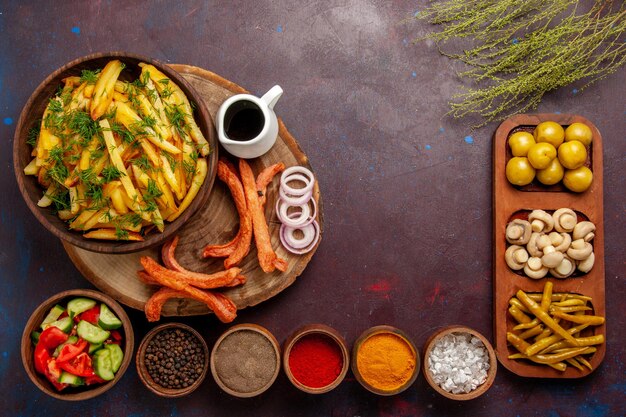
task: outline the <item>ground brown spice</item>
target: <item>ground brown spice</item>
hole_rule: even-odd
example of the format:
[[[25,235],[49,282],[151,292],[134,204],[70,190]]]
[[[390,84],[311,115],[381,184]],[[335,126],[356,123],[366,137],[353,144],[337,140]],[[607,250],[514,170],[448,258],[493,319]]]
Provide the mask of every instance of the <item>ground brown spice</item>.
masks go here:
[[[266,386],[271,380],[278,365],[278,360],[272,344],[264,335],[252,330],[239,330],[225,337],[217,348],[215,353],[214,362],[217,375],[223,384],[234,391],[242,393],[254,392]]]

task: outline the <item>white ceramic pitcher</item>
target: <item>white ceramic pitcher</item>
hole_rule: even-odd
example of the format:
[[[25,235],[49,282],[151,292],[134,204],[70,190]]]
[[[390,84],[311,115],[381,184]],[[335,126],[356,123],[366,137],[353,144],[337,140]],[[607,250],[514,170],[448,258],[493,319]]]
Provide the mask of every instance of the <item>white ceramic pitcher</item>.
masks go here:
[[[273,109],[283,92],[282,88],[276,85],[260,98],[249,94],[238,94],[227,99],[220,107],[217,114],[216,124],[219,141],[228,152],[235,156],[248,159],[260,156],[268,152],[275,143],[278,133],[278,123],[276,115]]]

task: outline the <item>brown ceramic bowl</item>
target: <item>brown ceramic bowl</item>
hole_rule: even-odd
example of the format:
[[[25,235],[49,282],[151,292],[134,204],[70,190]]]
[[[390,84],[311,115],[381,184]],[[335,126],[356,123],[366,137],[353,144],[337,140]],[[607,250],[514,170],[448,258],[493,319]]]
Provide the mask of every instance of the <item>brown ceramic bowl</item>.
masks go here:
[[[423,372],[426,379],[430,386],[436,391],[445,397],[450,399],[463,401],[464,400],[470,400],[478,397],[486,392],[490,388],[494,381],[497,369],[497,362],[494,350],[489,341],[480,333],[466,326],[452,325],[441,329],[430,336],[424,346]],[[490,367],[487,373],[487,380],[469,393],[454,394],[443,389],[433,380],[429,365],[429,356],[436,343],[442,338],[453,333],[467,333],[480,339],[487,350],[488,354]]]
[[[136,365],[138,374],[141,380],[148,389],[159,396],[171,398],[181,397],[189,394],[195,390],[201,385],[205,378],[208,370],[209,358],[209,351],[205,341],[199,333],[191,327],[181,323],[167,323],[155,327],[143,338],[136,354]],[[150,375],[146,366],[146,350],[151,340],[160,332],[169,329],[179,329],[187,331],[197,338],[201,345],[204,355],[203,371],[197,380],[186,388],[174,389],[164,387],[155,382]]]
[[[202,98],[182,76],[163,63],[152,59],[122,52],[110,52],[90,55],[71,61],[49,75],[33,92],[23,109],[15,130],[13,149],[13,160],[15,173],[19,188],[27,205],[42,225],[56,236],[71,244],[90,251],[110,254],[135,252],[158,245],[174,235],[179,228],[189,219],[197,209],[206,203],[216,175],[218,152],[216,134],[211,118]],[[140,73],[139,62],[145,62],[153,65],[166,75],[181,88],[191,102],[196,104],[194,115],[196,122],[209,143],[212,152],[207,156],[208,168],[207,178],[190,206],[172,223],[166,222],[164,232],[152,231],[145,236],[143,242],[104,241],[84,238],[80,232],[70,230],[66,222],[58,218],[51,209],[38,207],[37,202],[42,197],[44,189],[38,184],[35,176],[24,175],[24,168],[31,160],[31,146],[27,144],[28,133],[41,119],[49,99],[54,96],[64,77],[80,75],[82,70],[88,69],[93,70],[103,68],[111,59],[120,59],[126,66],[119,79],[130,81],[138,78]]]
[[[221,335],[215,344],[211,352],[210,365],[211,371],[214,378],[219,387],[227,393],[233,396],[241,398],[248,398],[258,396],[270,388],[275,381],[280,371],[280,366],[281,354],[279,344],[274,335],[267,329],[259,325],[248,323],[233,326]],[[269,342],[273,349],[275,356],[275,369],[272,375],[262,387],[252,391],[237,390],[228,386],[223,380],[219,373],[216,361],[216,354],[222,343],[230,336],[241,331],[248,331],[255,332],[263,336]]]
[[[134,335],[130,320],[122,307],[110,297],[97,291],[85,289],[75,289],[56,294],[40,304],[30,317],[24,329],[21,341],[21,354],[23,366],[32,382],[41,390],[50,396],[61,400],[72,401],[86,400],[97,396],[112,388],[122,377],[130,364],[134,347]],[[40,331],[40,325],[53,306],[59,304],[65,307],[70,300],[77,297],[85,297],[93,299],[100,303],[106,304],[123,323],[122,327],[118,330],[122,333],[122,347],[124,354],[123,362],[116,374],[114,379],[105,383],[73,388],[67,388],[58,392],[45,377],[37,372],[34,367],[34,353],[35,347],[31,340],[31,333],[36,330]]]
[[[351,369],[357,380],[361,385],[372,393],[384,396],[390,396],[398,394],[406,390],[413,384],[416,379],[420,369],[420,356],[418,350],[409,336],[401,330],[391,326],[383,325],[379,325],[370,328],[363,332],[355,342],[353,347],[352,354]],[[384,390],[370,384],[362,375],[358,365],[358,353],[364,343],[370,338],[380,334],[389,334],[397,337],[401,339],[408,345],[412,352],[415,362],[415,366],[410,377],[400,386],[391,390]]]
[[[336,330],[328,326],[321,324],[313,324],[304,326],[297,330],[290,336],[287,339],[284,344],[283,355],[283,370],[292,384],[299,389],[307,393],[314,394],[320,394],[328,392],[334,389],[342,382],[346,375],[350,364],[349,353],[345,340]],[[323,387],[310,387],[301,382],[293,375],[289,362],[292,349],[299,341],[308,336],[322,336],[333,342],[337,346],[341,353],[342,359],[342,368],[335,380]]]

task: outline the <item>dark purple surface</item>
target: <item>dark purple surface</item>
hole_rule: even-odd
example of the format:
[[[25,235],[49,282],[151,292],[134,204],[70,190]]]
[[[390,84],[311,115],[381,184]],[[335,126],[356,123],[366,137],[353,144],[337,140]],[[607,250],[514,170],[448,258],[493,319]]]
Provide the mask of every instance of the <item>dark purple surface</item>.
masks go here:
[[[351,344],[365,328],[378,324],[391,324],[406,331],[419,347],[438,326],[463,323],[492,338],[492,256],[491,167],[492,137],[496,122],[472,132],[466,122],[446,118],[446,100],[463,86],[452,64],[429,43],[411,44],[411,40],[431,29],[424,23],[400,23],[425,5],[424,1],[350,1],[292,2],[279,0],[214,4],[200,2],[38,2],[3,1],[0,5],[0,129],[1,138],[0,269],[0,386],[2,415],[174,415],[357,416],[462,415],[617,416],[625,414],[624,320],[625,234],[624,165],[626,120],[624,69],[586,90],[574,85],[547,96],[537,111],[581,114],[594,122],[604,137],[604,153],[607,338],[607,354],[601,367],[583,380],[524,380],[500,367],[494,385],[486,395],[467,403],[455,403],[438,396],[420,376],[412,388],[393,398],[375,397],[357,384],[351,373],[337,389],[323,396],[309,396],[290,386],[283,373],[269,391],[257,398],[240,401],[221,392],[210,376],[192,396],[177,400],[157,398],[140,383],[133,365],[117,386],[98,398],[77,404],[61,402],[45,396],[29,381],[21,365],[19,341],[23,327],[34,308],[50,295],[70,288],[91,287],[70,262],[59,241],[38,224],[22,200],[14,180],[11,153],[13,133],[23,105],[38,83],[56,68],[77,57],[99,51],[124,50],[172,63],[184,63],[206,68],[260,95],[276,83],[286,91],[275,108],[312,162],[324,197],[325,231],[322,245],[303,275],[291,287],[270,301],[241,312],[235,323],[253,322],[268,327],[281,342],[300,325],[319,321],[337,329]],[[211,345],[227,327],[211,316],[181,319],[200,331]],[[151,327],[141,312],[129,310],[138,343]]]

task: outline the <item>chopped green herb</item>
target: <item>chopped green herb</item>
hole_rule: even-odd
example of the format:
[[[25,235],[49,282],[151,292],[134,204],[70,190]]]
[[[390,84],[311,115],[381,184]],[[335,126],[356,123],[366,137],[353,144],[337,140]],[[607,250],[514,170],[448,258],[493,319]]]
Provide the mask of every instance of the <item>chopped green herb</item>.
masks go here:
[[[29,129],[27,136],[27,143],[33,147],[35,147],[40,134],[41,124],[41,120],[35,121],[35,125]]]
[[[80,83],[87,82],[87,84],[95,84],[97,81],[99,77],[100,71],[100,69],[94,71],[88,70],[82,70],[81,72]]]
[[[104,183],[108,183],[121,177],[126,175],[114,166],[106,166],[102,171],[102,175]]]

